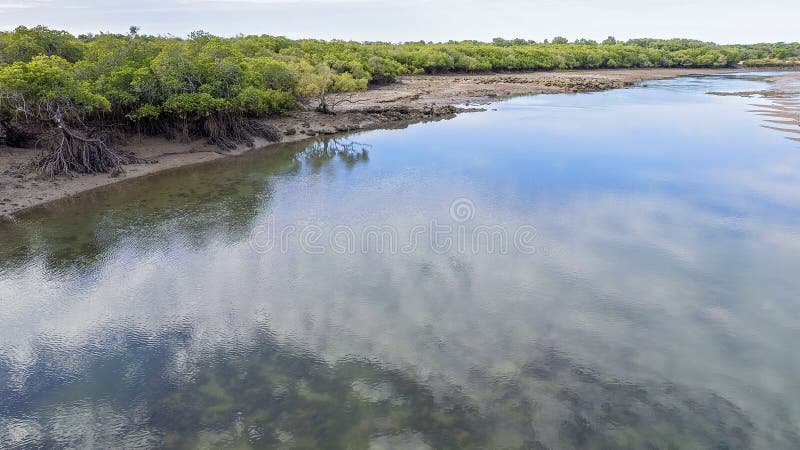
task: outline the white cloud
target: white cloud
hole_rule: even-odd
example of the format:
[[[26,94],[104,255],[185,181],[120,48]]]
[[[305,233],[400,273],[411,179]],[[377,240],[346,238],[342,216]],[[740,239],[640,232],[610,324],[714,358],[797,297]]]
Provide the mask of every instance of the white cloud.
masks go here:
[[[0,3],[0,13],[9,13],[13,11],[26,10],[40,7],[45,6],[51,2],[51,0],[28,0],[24,1],[7,1],[3,3]]]
[[[261,4],[265,5],[278,4],[285,4],[289,3],[294,4],[333,4],[356,3],[385,3],[380,0],[175,0],[180,4],[189,4],[187,5],[204,3],[209,4],[224,4],[228,5],[233,4],[240,4],[244,6]]]
[[[22,25],[44,25],[77,33],[104,31],[125,32],[131,24],[140,25],[145,33],[184,35],[199,28],[223,36],[262,33],[301,37],[386,41],[472,39],[489,40],[498,36],[510,38],[517,37],[539,40],[559,35],[573,39],[579,37],[602,39],[611,34],[622,40],[637,37],[686,37],[726,43],[737,42],[790,41],[798,39],[796,19],[800,13],[800,4],[794,0],[765,0],[757,4],[740,0],[694,2],[679,0],[677,9],[674,2],[655,0],[645,4],[631,0],[607,0],[599,3],[582,0],[556,0],[488,2],[473,0],[408,0],[401,2],[382,0],[119,0],[115,1],[87,0],[62,0],[57,2],[42,0],[0,0],[4,29]],[[748,23],[764,11],[776,12],[769,21],[742,28],[739,24]],[[725,20],[708,21],[720,11],[725,11]]]

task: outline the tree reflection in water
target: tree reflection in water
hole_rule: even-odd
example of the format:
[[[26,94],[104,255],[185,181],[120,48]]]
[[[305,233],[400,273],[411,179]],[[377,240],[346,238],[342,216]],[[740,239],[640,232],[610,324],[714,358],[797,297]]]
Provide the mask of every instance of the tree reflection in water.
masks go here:
[[[346,139],[342,137],[325,137],[315,142],[300,154],[305,161],[317,167],[318,167],[335,158],[338,157],[350,167],[361,162],[368,162],[369,156],[369,145]]]

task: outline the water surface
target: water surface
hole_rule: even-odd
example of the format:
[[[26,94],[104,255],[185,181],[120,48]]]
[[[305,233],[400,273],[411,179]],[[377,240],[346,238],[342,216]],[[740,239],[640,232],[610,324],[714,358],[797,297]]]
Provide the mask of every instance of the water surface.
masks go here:
[[[720,76],[650,82],[637,88],[598,93],[522,97],[491,105],[489,110],[442,121],[340,137],[348,151],[329,140],[286,145],[211,164],[121,184],[25,214],[0,226],[0,447],[461,448],[800,448],[800,305],[800,144],[761,126],[746,98],[705,95],[711,91],[749,91],[769,87],[761,78]]]

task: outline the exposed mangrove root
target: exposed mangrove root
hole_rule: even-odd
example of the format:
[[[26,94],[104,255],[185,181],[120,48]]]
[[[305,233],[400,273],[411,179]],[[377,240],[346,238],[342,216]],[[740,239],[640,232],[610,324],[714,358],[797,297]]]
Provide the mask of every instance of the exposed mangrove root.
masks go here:
[[[149,162],[131,154],[114,151],[107,145],[103,139],[88,137],[71,129],[58,118],[55,123],[59,126],[45,135],[40,141],[46,150],[45,154],[33,162],[35,169],[41,174],[47,177],[62,175],[108,173],[112,176],[118,176],[124,173],[123,165],[128,164]]]
[[[204,121],[203,130],[203,134],[208,137],[208,142],[224,149],[233,149],[239,144],[244,144],[250,147],[254,146],[254,138],[262,138],[272,142],[280,141],[282,136],[280,132],[273,126],[258,120],[226,116],[210,116]]]

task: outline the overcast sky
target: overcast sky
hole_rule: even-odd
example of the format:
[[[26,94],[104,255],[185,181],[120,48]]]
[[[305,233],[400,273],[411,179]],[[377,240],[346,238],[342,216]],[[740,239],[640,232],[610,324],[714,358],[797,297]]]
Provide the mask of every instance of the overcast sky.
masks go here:
[[[514,0],[492,1],[464,0],[53,0],[0,0],[0,29],[12,29],[18,25],[44,25],[77,33],[105,31],[125,32],[131,24],[140,26],[143,33],[185,35],[192,31],[201,29],[218,35],[253,34],[283,35],[294,38],[304,37],[391,41],[468,39],[489,40],[494,37],[534,39],[538,41],[560,34],[571,39],[582,37],[599,40],[611,34],[620,39],[636,37],[687,37],[726,43],[800,41],[800,0]]]

